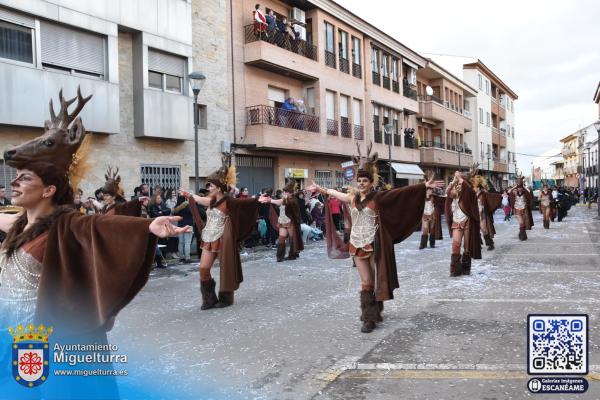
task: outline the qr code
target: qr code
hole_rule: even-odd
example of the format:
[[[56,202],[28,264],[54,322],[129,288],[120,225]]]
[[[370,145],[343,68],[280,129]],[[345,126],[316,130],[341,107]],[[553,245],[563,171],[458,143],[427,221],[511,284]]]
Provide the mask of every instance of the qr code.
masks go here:
[[[588,374],[588,315],[528,315],[528,374]]]

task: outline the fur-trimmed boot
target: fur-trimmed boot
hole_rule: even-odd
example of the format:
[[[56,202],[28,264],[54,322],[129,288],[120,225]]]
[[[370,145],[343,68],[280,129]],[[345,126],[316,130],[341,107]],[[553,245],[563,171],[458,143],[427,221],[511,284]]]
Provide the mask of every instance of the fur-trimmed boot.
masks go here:
[[[366,333],[372,332],[375,328],[379,318],[380,310],[378,303],[375,299],[374,290],[363,290],[360,292],[361,310],[362,312],[361,319],[363,322],[361,329],[361,332]]]
[[[281,262],[284,261],[285,255],[285,239],[281,240],[281,238],[280,238],[277,243],[277,251],[276,256],[277,262]]]
[[[491,235],[487,234],[488,235],[484,235],[484,239],[485,243],[487,246],[487,250],[490,251],[495,249],[493,238],[492,240]]]
[[[434,235],[430,234],[429,237],[429,244],[430,248],[435,248],[435,242],[436,240]]]
[[[450,272],[450,276],[452,277],[456,277],[461,275],[462,274],[461,255],[459,254],[452,254],[451,257]]]
[[[469,254],[465,252],[462,256],[461,264],[462,270],[462,274],[465,275],[470,275],[471,265],[471,258]]]
[[[287,256],[286,260],[294,260],[298,258],[298,253],[297,255],[294,251],[294,242],[292,238],[291,237],[289,241],[290,243],[288,257]]]
[[[219,295],[219,299],[217,303],[216,303],[214,307],[217,308],[224,308],[232,305],[234,301],[234,293],[233,291],[227,292],[221,292],[220,290]]]
[[[526,240],[524,239],[524,235],[525,229],[522,227],[520,227],[519,230],[519,235],[518,237],[520,241]]]
[[[427,235],[422,234],[419,248],[421,250],[425,248],[426,248],[427,244]]]
[[[218,299],[215,292],[215,288],[216,284],[213,278],[207,281],[200,281],[200,288],[202,297],[202,301],[201,310],[205,310],[209,309],[214,308],[217,303],[218,303]]]
[[[526,240],[528,239],[527,235],[526,230],[525,228],[521,228],[523,229],[523,240],[527,241]]]

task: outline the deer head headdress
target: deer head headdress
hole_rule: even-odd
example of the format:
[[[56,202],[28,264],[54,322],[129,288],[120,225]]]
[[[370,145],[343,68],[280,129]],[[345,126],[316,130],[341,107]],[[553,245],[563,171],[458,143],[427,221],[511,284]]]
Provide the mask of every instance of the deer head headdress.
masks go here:
[[[52,98],[49,103],[50,119],[44,122],[45,132],[40,136],[4,152],[4,159],[9,166],[19,169],[24,168],[30,161],[45,161],[53,164],[65,172],[70,178],[76,175],[75,171],[82,157],[78,151],[82,146],[86,133],[81,119],[78,115],[86,103],[91,99],[92,95],[84,98],[81,94],[79,86],[77,92],[77,97],[67,100],[63,97],[62,89],[59,93],[60,109],[57,115],[55,112]],[[77,100],[75,109],[70,114],[68,108]]]
[[[296,181],[292,178],[288,178],[287,180],[286,178],[286,185],[284,186],[282,190],[285,192],[287,192],[293,194],[295,193],[297,189],[297,185]]]
[[[371,141],[367,146],[367,151],[365,156],[362,155],[360,145],[357,141],[356,145],[357,147],[357,156],[353,156],[353,161],[357,168],[357,177],[366,177],[373,181],[373,185],[376,187],[379,181],[379,177],[377,165],[378,157],[378,153],[376,152],[371,155],[372,145]]]
[[[226,194],[230,190],[236,186],[237,180],[236,171],[236,167],[231,165],[231,153],[227,153],[222,156],[222,166],[216,171],[207,177],[207,181],[221,188],[222,192]]]
[[[109,165],[107,171],[105,175],[105,183],[102,188],[102,192],[109,194],[115,197],[123,197],[124,192],[121,186],[121,178],[119,174],[119,169],[118,167],[114,169]]]
[[[478,188],[478,187],[482,189],[487,190],[488,188],[487,180],[481,175],[477,173],[478,171],[479,164],[478,163],[474,163],[471,167],[468,173],[470,177],[470,181],[472,185],[474,188]]]

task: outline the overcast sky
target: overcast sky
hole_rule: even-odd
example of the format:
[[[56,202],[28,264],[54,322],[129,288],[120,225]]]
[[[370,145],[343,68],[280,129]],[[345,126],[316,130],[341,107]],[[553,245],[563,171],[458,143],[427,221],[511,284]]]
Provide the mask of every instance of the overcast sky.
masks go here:
[[[417,52],[464,56],[478,58],[500,77],[520,97],[515,103],[515,124],[516,152],[537,155],[560,146],[559,140],[598,119],[598,107],[592,99],[600,78],[600,1],[592,0],[505,0],[498,2],[488,2],[477,0],[425,0],[417,1],[367,0],[336,0],[337,2]],[[517,155],[518,167],[528,174],[532,157]]]

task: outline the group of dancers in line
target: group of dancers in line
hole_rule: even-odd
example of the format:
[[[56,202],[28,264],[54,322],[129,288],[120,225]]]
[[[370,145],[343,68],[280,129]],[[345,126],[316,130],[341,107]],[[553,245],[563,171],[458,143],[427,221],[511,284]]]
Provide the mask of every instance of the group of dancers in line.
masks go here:
[[[0,326],[41,322],[56,326],[56,334],[90,333],[101,342],[106,340],[106,332],[112,328],[116,316],[139,292],[148,280],[158,239],[189,232],[191,227],[174,227],[179,217],[140,218],[142,198],[107,208],[99,215],[82,215],[72,209],[73,190],[85,175],[85,153],[89,147],[89,140],[78,114],[91,96],[84,98],[79,91],[76,98],[66,101],[60,92],[61,108],[57,116],[50,101],[51,120],[45,122],[45,131],[41,136],[5,152],[6,163],[17,169],[17,176],[11,183],[13,205],[22,207],[23,212],[16,215],[0,214],[0,229],[8,234],[0,252]],[[444,183],[430,175],[424,183],[387,190],[375,190],[379,183],[376,153],[372,154],[370,143],[365,155],[357,144],[358,154],[352,158],[357,168],[356,185],[346,193],[319,186],[313,182],[305,190],[321,193],[325,197],[327,252],[329,258],[353,258],[360,278],[361,332],[371,332],[382,319],[383,302],[392,299],[394,290],[399,287],[394,245],[406,239],[422,224],[421,249],[441,238],[441,196]],[[185,190],[180,191],[188,200],[194,222],[201,232],[200,287],[203,310],[230,306],[243,278],[238,244],[251,233],[257,219],[260,203],[270,203],[280,211],[272,210],[273,223],[279,228],[277,261],[284,260],[287,240],[289,244],[288,260],[296,259],[303,248],[300,227],[300,212],[294,196],[295,181],[284,186],[282,199],[274,199],[266,195],[255,198],[236,198],[230,194],[236,182],[236,172],[229,159],[223,159],[222,166],[207,178],[208,196],[200,197]],[[443,201],[452,243],[450,276],[470,275],[471,259],[481,259],[480,231],[489,250],[494,248],[493,212],[501,205],[500,196],[487,191],[486,181],[472,169],[468,172],[456,171]],[[526,230],[533,226],[531,211],[531,195],[521,180],[510,191],[510,201],[520,225],[519,239],[526,240]],[[326,202],[332,196],[343,202],[346,236],[338,235]],[[118,197],[120,179],[116,173],[108,171],[103,192]],[[545,228],[552,201],[546,186],[540,195]],[[218,292],[211,271],[216,259],[220,263]],[[199,216],[197,203],[207,208],[206,223]],[[69,114],[68,107],[77,100],[76,110]]]

